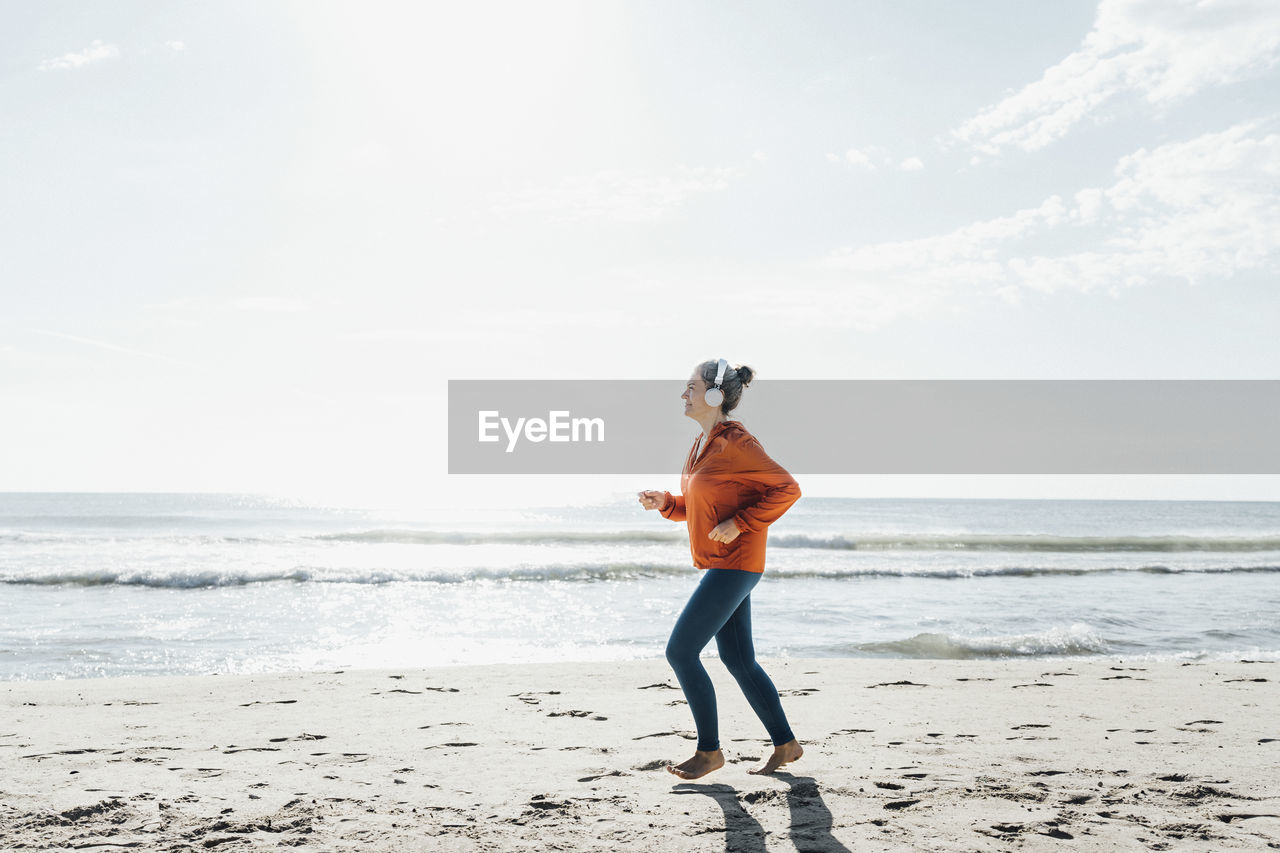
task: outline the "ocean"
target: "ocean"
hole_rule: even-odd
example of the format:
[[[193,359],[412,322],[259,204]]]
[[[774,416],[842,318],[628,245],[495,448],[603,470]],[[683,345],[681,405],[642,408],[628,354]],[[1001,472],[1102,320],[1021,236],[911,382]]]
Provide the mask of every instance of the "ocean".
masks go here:
[[[642,509],[631,494],[591,505],[505,510],[394,511],[320,506],[250,495],[0,493],[0,680],[661,658],[671,626],[700,575],[691,565],[685,528]],[[946,658],[1280,659],[1280,502],[848,499],[805,497],[770,529],[767,571],[751,597],[756,649],[760,656]]]

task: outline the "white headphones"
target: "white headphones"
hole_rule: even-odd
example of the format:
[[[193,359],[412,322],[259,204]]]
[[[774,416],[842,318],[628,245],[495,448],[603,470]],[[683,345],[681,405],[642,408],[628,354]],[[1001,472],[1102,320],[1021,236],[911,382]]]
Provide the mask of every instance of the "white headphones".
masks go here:
[[[722,358],[718,360],[718,366],[716,378],[713,386],[704,392],[704,402],[710,406],[720,406],[724,400],[724,395],[721,388],[728,366],[728,362]]]

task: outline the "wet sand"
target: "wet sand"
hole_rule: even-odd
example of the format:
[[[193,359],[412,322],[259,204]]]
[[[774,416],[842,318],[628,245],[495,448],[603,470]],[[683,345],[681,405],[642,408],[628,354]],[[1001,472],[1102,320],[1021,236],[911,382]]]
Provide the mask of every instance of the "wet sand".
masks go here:
[[[828,851],[859,850],[1262,850],[1280,846],[1280,664],[1078,661],[765,660],[806,755],[771,777],[745,772],[770,749],[763,729],[719,661],[705,660],[717,687],[726,767],[699,780],[685,783],[663,769],[693,753],[692,719],[665,661],[8,683],[0,685],[0,849],[39,850],[460,850]]]

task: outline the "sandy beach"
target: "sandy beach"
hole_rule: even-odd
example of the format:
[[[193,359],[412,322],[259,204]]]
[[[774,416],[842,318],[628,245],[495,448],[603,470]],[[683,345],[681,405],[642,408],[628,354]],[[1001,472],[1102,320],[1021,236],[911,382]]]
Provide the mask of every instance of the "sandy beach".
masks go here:
[[[807,754],[770,778],[745,772],[768,749],[763,730],[719,661],[707,660],[718,694],[727,767],[695,782],[682,782],[663,768],[693,753],[692,722],[665,661],[5,683],[0,741],[0,849],[264,850],[291,847],[330,850],[993,850],[1280,849],[1280,665],[1262,662],[936,661],[825,659],[765,660]]]

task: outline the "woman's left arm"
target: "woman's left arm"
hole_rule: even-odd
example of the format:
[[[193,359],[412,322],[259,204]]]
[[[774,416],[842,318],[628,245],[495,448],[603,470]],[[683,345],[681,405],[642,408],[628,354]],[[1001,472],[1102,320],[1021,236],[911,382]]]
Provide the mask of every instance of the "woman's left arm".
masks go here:
[[[734,476],[740,481],[754,488],[761,496],[756,502],[739,510],[734,517],[735,524],[741,532],[756,532],[763,529],[783,515],[801,496],[799,485],[789,473],[768,456],[754,436],[744,439],[737,444],[738,458]]]

